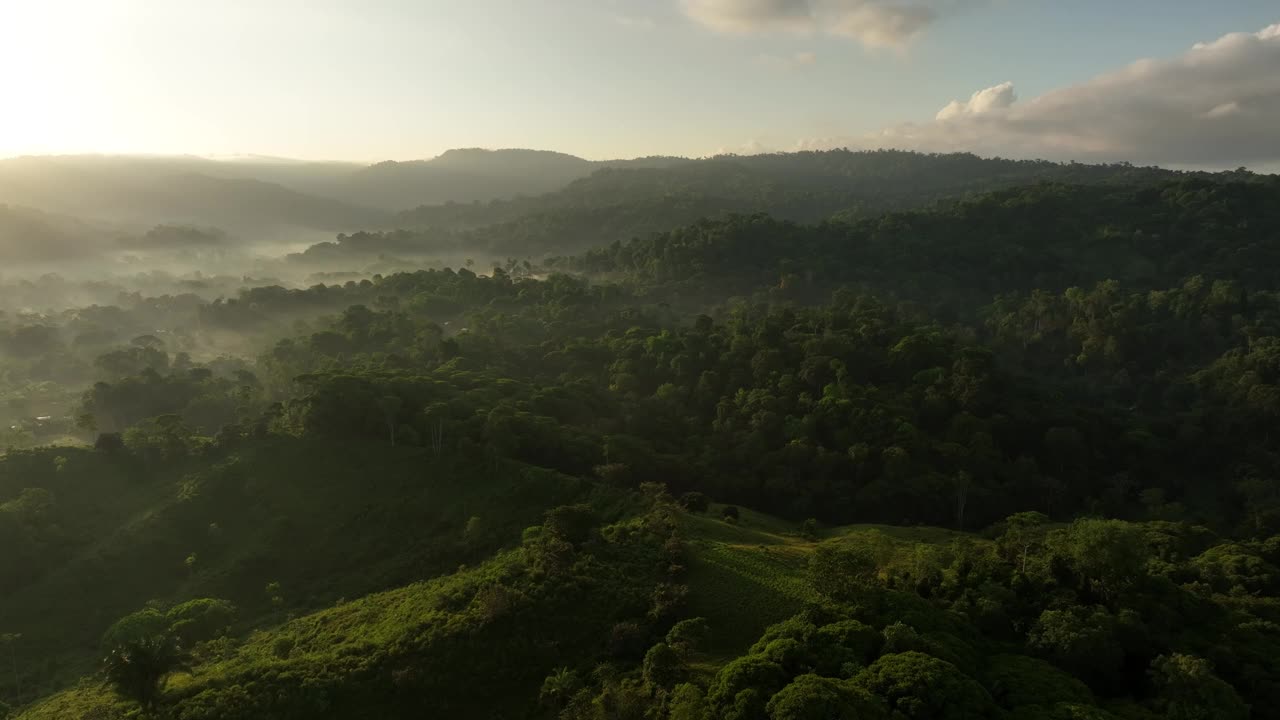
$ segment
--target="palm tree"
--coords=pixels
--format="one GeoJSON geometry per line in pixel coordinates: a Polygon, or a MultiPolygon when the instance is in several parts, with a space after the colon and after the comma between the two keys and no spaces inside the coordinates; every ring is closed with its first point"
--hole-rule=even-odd
{"type": "Polygon", "coordinates": [[[560,668],[546,678],[541,690],[540,699],[545,705],[558,709],[564,708],[573,696],[582,686],[581,682],[577,674],[568,668],[560,668]]]}
{"type": "Polygon", "coordinates": [[[103,662],[103,673],[107,683],[111,685],[119,695],[137,702],[146,709],[151,709],[159,695],[164,680],[172,673],[185,668],[185,656],[173,639],[161,636],[126,642],[114,649],[103,662]]]}

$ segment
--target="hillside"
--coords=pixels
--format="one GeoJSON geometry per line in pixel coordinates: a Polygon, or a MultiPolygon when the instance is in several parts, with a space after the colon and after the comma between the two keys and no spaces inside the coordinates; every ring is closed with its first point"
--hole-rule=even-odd
{"type": "MultiPolygon", "coordinates": [[[[1238,638],[1250,629],[1231,614],[1162,603],[1168,613],[1197,613],[1198,630],[1111,607],[1144,607],[1159,595],[1185,594],[1164,579],[1185,571],[1209,581],[1220,558],[1247,550],[1165,523],[1131,524],[1090,520],[1054,528],[1032,514],[1010,519],[989,540],[934,528],[848,527],[816,530],[725,505],[677,512],[659,498],[645,516],[587,532],[553,512],[541,528],[526,532],[523,546],[441,578],[348,601],[295,618],[268,621],[241,642],[213,638],[198,645],[191,666],[169,677],[157,701],[176,717],[241,719],[302,714],[314,718],[376,718],[416,711],[500,718],[543,716],[534,706],[569,717],[581,707],[658,707],[699,717],[736,717],[733,708],[747,706],[777,718],[780,707],[855,713],[838,717],[890,717],[891,708],[936,709],[963,718],[1022,717],[1156,718],[1113,673],[1129,672],[1119,658],[1136,654],[1151,658],[1164,648],[1201,652],[1214,631],[1238,638]],[[653,606],[645,619],[619,622],[664,595],[662,574],[652,574],[652,560],[674,551],[661,538],[672,532],[684,542],[680,622],[653,606]],[[1085,646],[1054,625],[1075,613],[1078,632],[1120,621],[1142,637],[1085,646]],[[1158,555],[1164,567],[1129,565],[1115,542],[1131,542],[1130,552],[1158,555]],[[1104,582],[1120,592],[1098,605],[1071,605],[1100,591],[1104,582]],[[479,674],[500,684],[482,687],[469,681],[479,674]],[[1039,620],[1020,630],[1018,616],[1028,613],[1039,620]],[[590,673],[591,657],[612,660],[590,673]],[[621,670],[644,654],[642,670],[621,670]]],[[[1154,708],[1211,706],[1235,714],[1245,707],[1233,690],[1185,654],[1157,661],[1154,708]],[[1216,695],[1168,700],[1162,689],[1193,681],[1205,683],[1216,695]]],[[[16,717],[31,720],[73,717],[124,718],[131,706],[90,683],[47,698],[16,717]]],[[[1238,683],[1271,683],[1263,642],[1254,642],[1247,652],[1217,669],[1238,683]]],[[[1227,596],[1210,594],[1200,601],[1224,609],[1235,604],[1227,596]]]]}
{"type": "MultiPolygon", "coordinates": [[[[652,564],[662,553],[661,537],[646,536],[637,523],[626,522],[597,529],[557,525],[551,515],[538,534],[527,534],[523,546],[451,575],[350,601],[339,600],[333,607],[265,627],[243,644],[213,641],[203,646],[197,665],[167,683],[163,703],[180,708],[180,718],[215,717],[228,720],[304,714],[316,718],[375,718],[412,712],[447,712],[496,718],[524,717],[545,676],[568,654],[585,658],[601,652],[612,624],[644,612],[654,585],[663,579],[652,564]],[[467,682],[479,672],[497,684],[490,686],[467,682]],[[490,652],[492,646],[507,646],[500,655],[490,652]],[[565,618],[563,622],[544,622],[551,617],[565,618]]],[[[128,708],[90,687],[56,695],[22,714],[19,718],[123,717],[128,708]]]]}
{"type": "Polygon", "coordinates": [[[50,214],[29,208],[0,204],[0,262],[13,265],[70,260],[80,257],[90,248],[105,245],[107,234],[102,229],[89,226],[75,218],[50,214]]]}
{"type": "Polygon", "coordinates": [[[546,151],[461,149],[449,151],[433,159],[404,162],[387,161],[356,171],[332,188],[330,193],[389,210],[401,210],[429,203],[486,201],[523,195],[536,195],[556,190],[591,172],[592,163],[570,155],[546,151]]]}
{"type": "Polygon", "coordinates": [[[1226,718],[1269,717],[1277,687],[1280,499],[1270,480],[1280,468],[1272,437],[1280,393],[1276,179],[1229,174],[1154,181],[1038,184],[872,217],[801,223],[758,214],[715,218],[547,263],[417,270],[294,289],[268,284],[224,297],[123,295],[114,305],[0,316],[0,390],[11,419],[0,458],[1,638],[17,669],[0,673],[0,694],[25,717],[144,715],[183,718],[452,716],[613,720],[629,712],[707,720],[866,716],[993,718],[1141,718],[1227,707],[1226,718]],[[56,436],[81,447],[39,447],[56,436]]]}
{"type": "Polygon", "coordinates": [[[334,231],[377,225],[384,214],[349,203],[292,190],[277,183],[229,172],[230,167],[208,160],[71,157],[16,158],[0,161],[0,201],[78,217],[86,221],[147,227],[163,223],[211,225],[243,234],[289,228],[334,231]]]}
{"type": "Polygon", "coordinates": [[[549,506],[578,498],[584,489],[571,479],[513,469],[513,483],[467,483],[467,470],[426,456],[421,449],[389,454],[379,449],[347,446],[340,454],[312,443],[282,443],[240,452],[223,451],[186,467],[146,464],[65,448],[9,456],[0,461],[0,498],[22,497],[27,488],[39,488],[50,497],[42,523],[58,524],[18,544],[6,564],[5,591],[0,607],[7,626],[23,627],[25,655],[44,659],[43,682],[68,681],[95,668],[98,640],[114,620],[154,602],[173,602],[192,597],[214,596],[232,601],[249,621],[284,610],[311,608],[453,570],[519,538],[521,529],[538,521],[549,506]],[[277,610],[263,588],[278,582],[287,601],[277,610]],[[472,514],[483,517],[483,528],[466,532],[472,514]],[[87,592],[95,598],[91,613],[80,605],[87,592]]]}
{"type": "Polygon", "coordinates": [[[216,159],[184,156],[38,156],[0,159],[0,203],[31,206],[49,212],[108,222],[150,225],[169,223],[212,225],[238,231],[290,227],[335,231],[382,227],[390,220],[390,213],[427,204],[484,202],[554,192],[602,167],[660,167],[685,162],[677,158],[646,158],[612,161],[589,161],[563,153],[516,149],[505,150],[455,149],[430,159],[372,164],[297,161],[252,156],[216,159]]]}
{"type": "Polygon", "coordinates": [[[789,522],[741,507],[737,521],[727,523],[722,517],[725,506],[714,503],[705,513],[685,513],[680,527],[688,544],[688,614],[704,618],[716,629],[705,648],[712,665],[746,652],[766,628],[801,612],[822,599],[808,580],[808,568],[821,541],[841,544],[882,543],[889,553],[905,551],[920,543],[943,547],[956,540],[977,536],[939,528],[878,525],[850,525],[804,531],[801,523],[789,522]]]}
{"type": "MultiPolygon", "coordinates": [[[[733,214],[766,213],[777,219],[808,223],[835,220],[850,222],[868,221],[886,212],[928,208],[941,203],[973,199],[991,191],[1047,183],[1110,187],[1148,186],[1187,177],[1210,178],[1214,176],[1119,165],[1083,165],[979,158],[969,154],[935,155],[889,151],[856,152],[838,151],[748,156],[727,156],[652,166],[605,167],[560,189],[540,196],[488,202],[427,205],[397,215],[394,232],[353,234],[314,248],[297,259],[358,261],[385,254],[400,257],[471,257],[540,259],[555,255],[574,254],[674,229],[702,219],[721,219],[733,214]]],[[[1236,177],[1225,173],[1215,177],[1222,182],[1236,177]]]]}

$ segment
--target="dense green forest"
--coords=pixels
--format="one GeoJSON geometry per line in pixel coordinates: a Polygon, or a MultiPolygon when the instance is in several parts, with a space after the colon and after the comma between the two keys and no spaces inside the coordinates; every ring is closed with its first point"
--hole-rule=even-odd
{"type": "Polygon", "coordinates": [[[1280,718],[1280,356],[1280,178],[1266,176],[840,151],[607,167],[545,196],[423,207],[400,214],[395,232],[373,229],[308,249],[279,267],[325,257],[353,274],[315,283],[150,274],[134,287],[54,279],[0,283],[0,388],[4,451],[0,466],[0,718],[229,720],[447,717],[683,720],[1280,718]],[[56,309],[38,302],[60,293],[85,299],[56,309]],[[413,270],[367,273],[376,258],[413,270]],[[433,268],[422,257],[480,258],[433,268]]]}
{"type": "Polygon", "coordinates": [[[578,253],[601,245],[670,230],[699,219],[765,212],[779,219],[811,223],[833,218],[849,220],[972,197],[985,192],[1041,182],[1099,185],[1146,186],[1189,174],[1127,165],[1090,165],[980,158],[971,154],[926,155],[895,151],[833,151],[718,157],[696,161],[674,162],[657,159],[606,167],[551,193],[481,202],[424,205],[398,215],[391,230],[345,234],[290,257],[296,263],[359,262],[378,257],[429,258],[468,256],[504,259],[578,253]]]}

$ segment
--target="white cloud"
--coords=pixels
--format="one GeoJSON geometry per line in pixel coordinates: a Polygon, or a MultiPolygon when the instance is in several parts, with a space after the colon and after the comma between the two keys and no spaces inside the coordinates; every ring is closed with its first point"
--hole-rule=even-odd
{"type": "Polygon", "coordinates": [[[729,33],[747,33],[781,31],[807,32],[813,29],[813,20],[808,0],[683,0],[684,10],[689,17],[715,31],[729,33]]]}
{"type": "Polygon", "coordinates": [[[938,112],[935,118],[938,122],[961,116],[985,113],[1010,107],[1017,99],[1016,93],[1012,82],[1007,81],[998,85],[975,92],[967,102],[953,100],[938,112]]]}
{"type": "Polygon", "coordinates": [[[1204,115],[1209,118],[1214,118],[1227,117],[1238,113],[1242,110],[1240,105],[1237,101],[1232,101],[1215,106],[1204,115]]]}
{"type": "Polygon", "coordinates": [[[919,4],[868,2],[845,2],[832,18],[829,28],[831,33],[853,38],[865,46],[873,48],[901,48],[912,40],[937,18],[934,8],[919,4]]]}
{"type": "Polygon", "coordinates": [[[758,139],[753,139],[736,147],[720,147],[713,152],[710,156],[737,155],[757,155],[778,152],[776,148],[769,144],[758,139]]]}
{"type": "Polygon", "coordinates": [[[941,109],[932,122],[896,125],[869,136],[803,141],[801,147],[892,147],[930,151],[967,151],[998,156],[1215,166],[1273,163],[1280,159],[1280,27],[1280,23],[1255,33],[1234,33],[1197,45],[1176,58],[1142,60],[1078,84],[1056,89],[1026,101],[1018,101],[1013,84],[1008,82],[976,92],[966,101],[953,101],[941,109]]]}
{"type": "Polygon", "coordinates": [[[734,33],[754,33],[785,32],[808,34],[817,32],[854,39],[865,46],[873,48],[904,48],[936,19],[937,13],[933,5],[942,0],[682,0],[684,11],[693,20],[717,32],[734,33]]]}

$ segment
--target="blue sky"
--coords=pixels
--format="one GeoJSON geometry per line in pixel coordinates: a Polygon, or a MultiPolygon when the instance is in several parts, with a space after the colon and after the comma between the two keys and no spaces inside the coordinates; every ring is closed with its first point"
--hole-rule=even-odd
{"type": "MultiPolygon", "coordinates": [[[[1177,61],[1197,42],[1211,42],[1231,33],[1257,34],[1280,20],[1275,0],[1191,1],[897,0],[331,0],[46,0],[40,3],[0,0],[0,82],[7,110],[0,114],[0,156],[28,153],[115,152],[250,154],[367,161],[429,157],[454,146],[531,147],[561,150],[593,158],[875,144],[868,136],[889,128],[894,145],[947,150],[968,142],[984,154],[1101,156],[1176,164],[1267,163],[1271,140],[1260,114],[1275,111],[1280,92],[1263,77],[1268,69],[1280,77],[1280,39],[1255,35],[1249,47],[1224,49],[1216,76],[1199,80],[1221,86],[1222,74],[1243,78],[1238,98],[1207,87],[1199,114],[1236,123],[1210,140],[1216,152],[1198,154],[1133,144],[1138,135],[1062,140],[1077,131],[1056,126],[1044,132],[1060,140],[1045,144],[1028,138],[1028,127],[1044,127],[1038,118],[1003,118],[1039,96],[1086,84],[1144,57],[1177,61]],[[1013,88],[942,130],[931,129],[935,114],[950,102],[1007,82],[1013,88]],[[1246,127],[1259,135],[1255,144],[1238,148],[1233,136],[1246,127]],[[924,124],[903,134],[903,123],[924,124]]],[[[1079,122],[1108,125],[1113,109],[1100,106],[1079,122]]],[[[1180,144],[1206,130],[1198,125],[1169,129],[1180,144]]],[[[1115,125],[1150,123],[1129,107],[1115,125]]],[[[1167,68],[1160,87],[1180,86],[1177,68],[1167,68]]]]}

